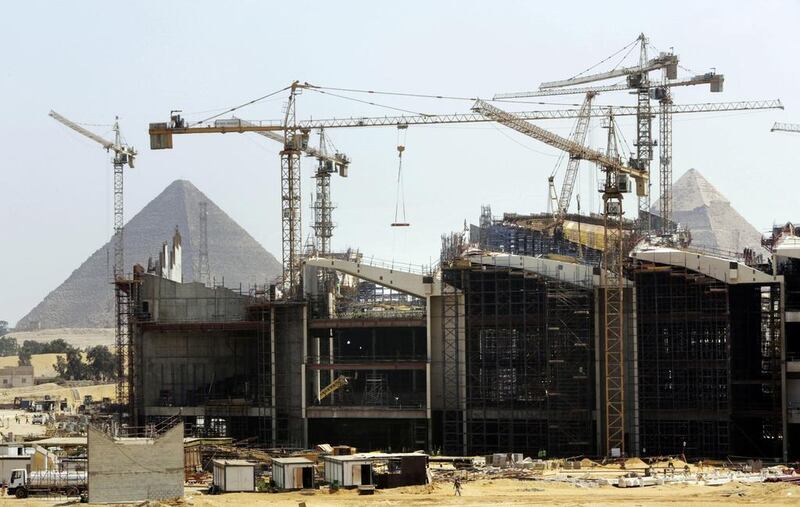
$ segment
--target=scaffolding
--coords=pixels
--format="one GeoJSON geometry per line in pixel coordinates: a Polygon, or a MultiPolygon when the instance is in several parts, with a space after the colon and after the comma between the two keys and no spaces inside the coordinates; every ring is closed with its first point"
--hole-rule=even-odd
{"type": "Polygon", "coordinates": [[[458,269],[445,269],[445,267],[457,265],[463,244],[463,236],[456,234],[442,236],[442,248],[440,258],[440,263],[443,269],[441,279],[441,291],[442,355],[441,360],[442,382],[442,449],[444,453],[466,454],[467,450],[465,439],[465,417],[462,396],[462,381],[463,377],[460,344],[461,333],[460,324],[463,320],[460,310],[463,299],[461,288],[463,284],[460,279],[462,271],[458,269]]]}
{"type": "Polygon", "coordinates": [[[528,272],[501,266],[460,266],[446,270],[442,276],[464,293],[465,323],[466,414],[465,415],[467,453],[521,452],[531,455],[554,455],[569,456],[594,453],[593,415],[594,325],[592,312],[593,296],[590,280],[565,280],[559,271],[545,274],[528,272]]]}
{"type": "Polygon", "coordinates": [[[274,329],[274,314],[271,308],[260,307],[257,312],[259,323],[257,331],[257,397],[256,404],[258,411],[258,441],[263,444],[274,445],[275,437],[275,427],[273,413],[274,385],[273,376],[273,365],[275,352],[274,347],[274,342],[272,338],[274,329]]]}
{"type": "Polygon", "coordinates": [[[778,284],[728,284],[682,267],[640,263],[635,268],[638,346],[638,380],[641,453],[650,455],[684,453],[693,457],[720,457],[732,454],[755,456],[779,456],[780,428],[780,297],[778,284]]]}
{"type": "Polygon", "coordinates": [[[134,307],[135,296],[134,292],[139,284],[134,280],[118,278],[115,283],[115,308],[116,312],[115,347],[117,366],[116,393],[116,403],[121,407],[123,412],[132,413],[134,402],[134,380],[132,376],[133,371],[134,351],[131,341],[132,312],[134,307]]]}

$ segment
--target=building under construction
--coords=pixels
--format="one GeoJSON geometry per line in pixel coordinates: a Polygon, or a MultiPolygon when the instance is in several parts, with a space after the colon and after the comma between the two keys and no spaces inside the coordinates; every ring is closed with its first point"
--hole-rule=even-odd
{"type": "MultiPolygon", "coordinates": [[[[355,253],[304,260],[304,296],[293,300],[275,298],[275,288],[234,290],[172,280],[157,271],[137,269],[131,304],[131,414],[140,424],[180,414],[192,434],[250,438],[266,447],[305,448],[321,442],[345,443],[366,449],[406,450],[422,448],[452,454],[511,452],[550,456],[603,455],[605,447],[606,374],[602,322],[602,293],[596,223],[584,216],[580,234],[571,219],[557,232],[534,225],[546,217],[509,215],[493,220],[486,210],[468,238],[462,234],[444,236],[439,269],[410,270],[366,262],[355,253]],[[333,291],[320,295],[319,278],[324,271],[333,291]]],[[[782,459],[800,455],[800,347],[795,344],[800,242],[789,229],[776,233],[772,262],[757,264],[686,249],[642,243],[631,250],[626,261],[624,328],[624,399],[625,455],[684,454],[695,457],[755,456],[782,459]]]]}

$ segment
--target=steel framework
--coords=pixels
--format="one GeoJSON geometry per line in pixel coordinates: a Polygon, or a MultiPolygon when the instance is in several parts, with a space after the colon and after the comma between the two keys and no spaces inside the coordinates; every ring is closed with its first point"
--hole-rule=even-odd
{"type": "MultiPolygon", "coordinates": [[[[649,174],[652,157],[652,148],[653,144],[652,133],[652,114],[650,104],[650,90],[649,69],[636,76],[636,77],[637,111],[636,116],[637,124],[636,157],[635,166],[649,174]]],[[[645,195],[639,195],[637,221],[640,225],[639,230],[644,233],[649,233],[651,228],[650,212],[651,195],[649,189],[645,195]]],[[[648,41],[643,33],[639,36],[640,46],[640,67],[645,68],[647,61],[647,47],[648,41]]],[[[648,180],[648,188],[651,182],[648,180]]]]}
{"type": "Polygon", "coordinates": [[[673,102],[671,89],[667,86],[668,80],[668,73],[665,68],[662,72],[663,95],[659,101],[659,172],[660,194],[660,208],[661,230],[665,233],[673,232],[672,215],[672,183],[673,179],[672,166],[672,124],[673,102]]]}
{"type": "MultiPolygon", "coordinates": [[[[625,453],[625,418],[624,303],[624,274],[623,198],[620,189],[620,173],[615,170],[613,166],[605,166],[605,184],[602,197],[604,202],[604,248],[601,276],[601,291],[603,295],[604,321],[603,333],[605,376],[605,447],[607,456],[613,456],[616,449],[621,455],[625,453]]],[[[612,115],[609,119],[607,155],[611,158],[617,157],[615,127],[612,115]]]]}
{"type": "Polygon", "coordinates": [[[307,144],[308,136],[296,127],[296,87],[294,83],[286,107],[284,123],[284,149],[280,152],[281,160],[281,192],[282,214],[282,260],[283,264],[282,279],[283,290],[291,298],[298,297],[300,269],[300,257],[302,249],[301,222],[301,175],[300,160],[303,147],[307,144]]]}
{"type": "Polygon", "coordinates": [[[731,454],[780,457],[781,453],[780,362],[781,336],[779,284],[729,284],[681,267],[638,262],[633,271],[637,292],[638,378],[642,453],[651,455],[684,453],[694,457],[723,457],[731,454]]]}
{"type": "MultiPolygon", "coordinates": [[[[463,319],[459,309],[463,304],[463,292],[457,287],[461,286],[460,271],[442,271],[441,283],[442,367],[442,450],[447,453],[466,454],[466,449],[462,392],[462,368],[460,344],[460,338],[463,333],[460,324],[463,319]]],[[[459,235],[442,236],[441,266],[447,266],[457,261],[460,245],[459,235]]]]}
{"type": "MultiPolygon", "coordinates": [[[[553,210],[556,214],[556,219],[557,223],[563,222],[568,210],[581,159],[570,154],[565,173],[564,180],[558,200],[557,210],[553,210]]],[[[579,116],[577,123],[572,136],[571,141],[579,145],[584,145],[588,129],[590,117],[588,113],[591,109],[592,101],[596,94],[588,91],[581,109],[585,113],[579,116]]]]}
{"type": "Polygon", "coordinates": [[[468,453],[506,452],[510,449],[528,454],[565,455],[591,454],[595,451],[592,427],[594,348],[591,284],[589,280],[565,280],[558,270],[546,275],[525,272],[500,266],[483,269],[461,265],[449,268],[443,275],[463,291],[464,297],[466,445],[468,453]]]}

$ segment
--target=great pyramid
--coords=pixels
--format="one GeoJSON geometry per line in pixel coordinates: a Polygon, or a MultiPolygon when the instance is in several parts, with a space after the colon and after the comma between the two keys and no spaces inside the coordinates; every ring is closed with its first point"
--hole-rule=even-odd
{"type": "MultiPolygon", "coordinates": [[[[761,233],[731,206],[727,198],[722,194],[693,167],[673,183],[673,220],[689,229],[691,233],[691,245],[723,252],[741,252],[745,248],[753,249],[757,253],[762,253],[761,233]]],[[[660,200],[651,209],[652,213],[658,214],[660,209],[660,200]]]]}
{"type": "MultiPolygon", "coordinates": [[[[207,202],[208,251],[211,274],[219,284],[223,278],[227,287],[247,286],[272,281],[281,271],[280,263],[242,228],[189,181],[175,180],[125,225],[125,264],[128,273],[136,262],[146,267],[149,257],[157,258],[161,245],[172,238],[176,225],[182,236],[183,260],[182,269],[184,281],[195,281],[200,240],[200,202],[207,202]]],[[[113,257],[113,247],[111,240],[95,252],[63,282],[17,323],[17,330],[63,328],[112,327],[114,323],[110,267],[113,257]]]]}

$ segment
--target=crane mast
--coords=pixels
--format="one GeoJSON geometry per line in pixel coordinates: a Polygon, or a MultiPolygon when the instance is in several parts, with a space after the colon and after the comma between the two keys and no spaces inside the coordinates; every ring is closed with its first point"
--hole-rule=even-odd
{"type": "MultiPolygon", "coordinates": [[[[624,251],[623,214],[623,183],[620,179],[621,173],[610,166],[605,166],[605,182],[602,196],[604,204],[604,249],[601,274],[601,290],[604,305],[603,327],[605,366],[605,434],[606,454],[613,457],[616,448],[621,456],[624,452],[625,445],[624,318],[624,287],[625,279],[623,271],[624,251]]],[[[616,133],[613,112],[609,112],[607,157],[618,160],[616,133]]]]}
{"type": "Polygon", "coordinates": [[[669,78],[667,70],[662,69],[662,88],[656,88],[660,90],[659,103],[659,179],[661,232],[667,234],[674,232],[672,222],[673,199],[672,185],[673,181],[672,164],[672,112],[673,102],[671,90],[668,86],[669,78]]]}
{"type": "MultiPolygon", "coordinates": [[[[649,81],[649,70],[645,70],[647,61],[647,45],[648,41],[643,33],[639,35],[640,49],[640,66],[643,72],[628,76],[629,83],[636,89],[637,99],[637,133],[636,148],[637,152],[636,159],[629,162],[649,174],[652,157],[653,140],[652,135],[652,117],[650,104],[649,81]]],[[[640,232],[647,234],[651,231],[650,194],[649,189],[645,196],[638,196],[638,212],[636,220],[640,232]]],[[[670,63],[670,66],[662,66],[663,69],[677,66],[677,57],[671,55],[674,59],[674,63],[670,63]]]]}
{"type": "Polygon", "coordinates": [[[308,145],[308,133],[298,129],[296,121],[296,96],[298,92],[298,83],[294,82],[292,86],[286,107],[284,121],[284,149],[280,152],[281,162],[281,194],[282,216],[282,285],[284,293],[290,298],[298,297],[300,268],[300,257],[302,245],[301,226],[301,180],[300,160],[302,149],[308,145]]]}
{"type": "MultiPolygon", "coordinates": [[[[320,148],[314,148],[306,142],[301,150],[306,155],[317,159],[318,165],[315,175],[316,185],[315,201],[312,207],[314,211],[314,228],[317,250],[322,256],[330,252],[330,241],[333,229],[332,214],[334,207],[331,203],[330,190],[330,175],[337,172],[341,177],[347,177],[350,160],[345,154],[337,152],[332,155],[328,154],[325,147],[324,129],[320,127],[320,148]]],[[[226,124],[248,128],[255,128],[257,124],[234,117],[231,121],[221,120],[219,124],[226,124]]],[[[255,130],[255,133],[283,144],[285,140],[283,135],[273,131],[255,130]]],[[[305,128],[300,131],[307,135],[310,129],[305,128]]]]}
{"type": "MultiPolygon", "coordinates": [[[[317,241],[315,246],[317,250],[318,255],[326,256],[331,252],[330,243],[334,226],[332,219],[332,212],[334,207],[331,201],[330,186],[330,176],[335,170],[332,162],[321,157],[318,160],[318,166],[314,177],[316,185],[315,199],[312,205],[314,213],[314,223],[313,227],[317,241]]],[[[320,129],[319,133],[320,145],[319,151],[323,156],[325,153],[325,142],[324,129],[320,129]]]]}

